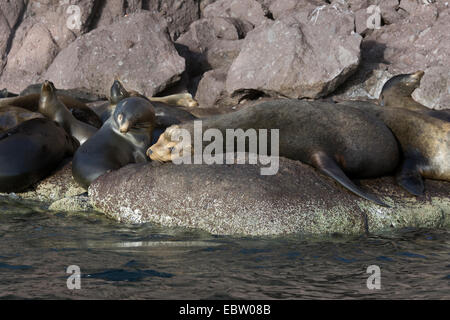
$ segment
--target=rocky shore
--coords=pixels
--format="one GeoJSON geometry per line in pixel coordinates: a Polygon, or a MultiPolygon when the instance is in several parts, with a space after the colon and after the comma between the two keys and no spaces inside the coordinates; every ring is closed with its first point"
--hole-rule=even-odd
{"type": "MultiPolygon", "coordinates": [[[[337,1],[313,0],[172,0],[163,1],[131,0],[104,1],[96,0],[15,0],[0,3],[0,87],[17,94],[30,85],[49,79],[60,89],[78,89],[97,97],[107,97],[114,77],[118,76],[125,85],[148,96],[190,92],[199,103],[199,109],[235,110],[262,100],[283,97],[304,99],[363,100],[377,99],[385,81],[394,75],[424,70],[426,74],[412,97],[431,109],[450,109],[450,9],[448,1],[394,0],[337,1]]],[[[37,201],[50,210],[79,212],[97,210],[118,221],[129,223],[153,222],[169,226],[200,228],[215,234],[267,235],[299,232],[316,234],[331,233],[358,234],[366,231],[379,232],[408,227],[450,228],[450,182],[426,180],[424,197],[413,197],[396,185],[394,176],[362,181],[360,186],[382,198],[391,208],[381,207],[355,196],[312,168],[299,162],[281,158],[279,174],[272,176],[260,176],[258,165],[182,165],[149,163],[128,166],[100,177],[86,192],[73,181],[70,161],[27,192],[0,196],[19,201],[37,201]]]]}

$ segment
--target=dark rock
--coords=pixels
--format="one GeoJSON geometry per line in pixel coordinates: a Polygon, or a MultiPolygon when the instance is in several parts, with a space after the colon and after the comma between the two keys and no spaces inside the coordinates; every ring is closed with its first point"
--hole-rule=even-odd
{"type": "Polygon", "coordinates": [[[164,22],[154,15],[144,11],[139,13],[128,15],[112,25],[101,27],[79,38],[59,54],[44,76],[52,80],[57,87],[64,88],[84,87],[93,92],[108,95],[112,83],[115,76],[119,76],[127,87],[133,88],[147,96],[152,96],[178,80],[184,69],[184,60],[177,53],[167,34],[164,22]]]}
{"type": "Polygon", "coordinates": [[[119,170],[103,175],[90,186],[89,193],[90,200],[94,207],[114,219],[126,223],[140,223],[151,222],[170,227],[178,226],[202,229],[214,234],[234,234],[259,235],[297,233],[329,234],[333,233],[360,234],[365,231],[363,214],[367,214],[369,230],[374,233],[398,228],[423,226],[434,227],[450,226],[449,216],[450,208],[450,182],[426,181],[426,196],[415,200],[396,185],[392,177],[362,181],[362,186],[371,192],[382,196],[393,208],[384,208],[362,199],[345,190],[312,168],[299,162],[280,158],[280,170],[275,176],[260,176],[260,165],[182,165],[149,163],[137,165],[130,165],[119,170]]]}
{"type": "Polygon", "coordinates": [[[305,19],[304,12],[294,12],[275,21],[268,22],[248,33],[239,55],[234,61],[229,70],[226,83],[226,88],[229,94],[233,95],[248,90],[256,90],[272,96],[280,95],[292,98],[318,98],[324,96],[333,91],[357,69],[360,61],[360,51],[361,35],[354,33],[354,15],[343,6],[333,5],[328,5],[314,11],[305,19]]]}

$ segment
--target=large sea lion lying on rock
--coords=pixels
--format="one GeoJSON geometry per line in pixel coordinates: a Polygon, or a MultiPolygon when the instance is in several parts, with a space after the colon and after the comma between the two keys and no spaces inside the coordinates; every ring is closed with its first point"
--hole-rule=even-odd
{"type": "Polygon", "coordinates": [[[450,110],[433,110],[417,102],[412,98],[412,94],[420,85],[421,80],[424,75],[424,71],[419,71],[409,74],[402,74],[394,76],[385,83],[379,98],[379,105],[385,107],[400,108],[423,113],[436,118],[447,121],[450,121],[450,110]]]}
{"type": "Polygon", "coordinates": [[[147,161],[145,153],[147,149],[151,144],[153,130],[155,126],[155,112],[153,106],[148,100],[138,97],[131,97],[123,100],[118,103],[113,114],[96,134],[92,136],[89,140],[78,149],[73,158],[72,169],[73,176],[77,183],[86,189],[96,178],[109,171],[118,169],[130,163],[137,163],[147,161]]]}
{"type": "Polygon", "coordinates": [[[78,142],[67,134],[65,130],[53,121],[45,118],[36,118],[24,122],[12,129],[0,134],[0,192],[17,192],[22,191],[51,173],[60,163],[64,158],[72,156],[78,146],[78,142]]]}
{"type": "MultiPolygon", "coordinates": [[[[285,99],[265,102],[228,114],[214,116],[203,120],[202,125],[203,132],[209,129],[219,129],[225,138],[227,129],[279,129],[279,155],[288,158],[301,161],[313,166],[334,179],[349,190],[362,197],[382,205],[386,205],[373,195],[367,193],[354,184],[346,175],[355,178],[366,178],[377,177],[390,174],[397,166],[399,158],[399,152],[397,143],[392,133],[380,120],[357,109],[318,101],[311,102],[285,99]]],[[[195,152],[193,145],[189,142],[176,140],[174,136],[179,136],[180,129],[185,129],[194,137],[194,120],[178,125],[172,126],[165,131],[156,144],[149,148],[147,155],[153,160],[165,162],[184,156],[182,150],[188,142],[191,152],[195,152]]],[[[210,142],[203,142],[203,148],[210,142]]]]}
{"type": "Polygon", "coordinates": [[[339,103],[339,105],[357,108],[382,120],[392,131],[400,143],[403,154],[403,163],[397,178],[398,183],[409,192],[415,195],[419,195],[423,194],[424,188],[422,177],[433,179],[450,181],[450,122],[431,116],[425,113],[399,108],[381,107],[369,102],[361,101],[348,101],[339,103]]]}
{"type": "Polygon", "coordinates": [[[60,100],[56,93],[56,89],[51,81],[45,81],[42,86],[38,111],[50,119],[58,123],[72,136],[78,140],[81,145],[90,138],[98,129],[75,118],[72,114],[60,100]]]}

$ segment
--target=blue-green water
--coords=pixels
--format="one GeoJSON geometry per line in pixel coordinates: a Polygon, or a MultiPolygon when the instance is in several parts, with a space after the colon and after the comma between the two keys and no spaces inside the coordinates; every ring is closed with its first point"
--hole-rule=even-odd
{"type": "Polygon", "coordinates": [[[123,225],[96,214],[63,214],[47,212],[39,208],[0,200],[0,297],[10,299],[24,298],[41,299],[309,299],[358,299],[450,299],[450,230],[404,230],[380,236],[346,237],[342,236],[308,237],[297,235],[259,238],[214,236],[197,230],[169,229],[149,224],[141,225],[123,225]],[[71,265],[79,266],[81,273],[81,290],[68,290],[66,268],[71,265]],[[371,265],[378,265],[381,271],[381,290],[368,290],[367,285],[367,268],[371,265]]]}

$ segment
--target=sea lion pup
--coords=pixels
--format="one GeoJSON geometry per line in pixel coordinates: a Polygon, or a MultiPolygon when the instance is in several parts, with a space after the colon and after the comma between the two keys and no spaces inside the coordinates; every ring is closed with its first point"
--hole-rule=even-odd
{"type": "MultiPolygon", "coordinates": [[[[311,102],[285,99],[264,102],[232,113],[214,116],[203,120],[202,124],[203,132],[208,129],[218,129],[223,135],[224,144],[226,139],[226,129],[240,129],[244,130],[253,129],[279,129],[279,155],[288,158],[301,161],[314,167],[334,179],[349,190],[362,197],[382,205],[386,205],[376,197],[363,191],[352,182],[347,176],[358,178],[366,178],[377,177],[389,174],[397,167],[399,156],[398,145],[391,131],[379,120],[355,108],[341,107],[331,103],[315,101],[311,102]]],[[[193,138],[194,122],[191,121],[170,127],[160,137],[157,143],[149,148],[147,155],[153,160],[164,162],[183,156],[182,149],[187,146],[187,150],[195,151],[190,142],[178,141],[174,138],[181,128],[188,130],[193,138]]],[[[204,147],[211,142],[202,142],[204,147]]]]}
{"type": "Polygon", "coordinates": [[[433,110],[417,102],[412,98],[412,94],[420,85],[421,80],[424,75],[424,71],[418,71],[410,74],[402,74],[394,76],[385,83],[379,98],[379,105],[384,107],[401,108],[424,113],[430,116],[446,121],[450,121],[450,110],[433,110]]]}
{"type": "Polygon", "coordinates": [[[34,118],[45,118],[42,114],[18,107],[10,106],[0,108],[0,132],[2,132],[13,128],[21,123],[34,118]]]}
{"type": "Polygon", "coordinates": [[[81,145],[93,135],[98,129],[76,119],[59,99],[56,94],[56,90],[52,82],[46,80],[42,86],[38,111],[48,118],[54,120],[59,124],[72,136],[78,140],[81,145]]]}
{"type": "Polygon", "coordinates": [[[36,118],[24,122],[10,130],[0,134],[0,192],[19,192],[24,190],[47,176],[67,157],[71,157],[78,146],[78,142],[67,134],[64,129],[50,119],[44,118],[36,118]]]}
{"type": "MultiPolygon", "coordinates": [[[[56,89],[58,99],[62,102],[73,115],[79,120],[97,128],[101,127],[102,123],[99,116],[85,104],[78,100],[70,96],[64,94],[60,94],[56,89]]],[[[0,100],[0,110],[5,107],[10,106],[14,106],[23,108],[33,112],[38,112],[40,99],[40,93],[34,93],[23,96],[19,96],[1,99],[0,100]]]]}
{"type": "Polygon", "coordinates": [[[72,174],[77,183],[86,189],[96,178],[105,173],[112,170],[116,170],[130,163],[136,163],[148,161],[145,154],[147,149],[151,144],[152,134],[155,123],[155,112],[153,106],[148,100],[137,97],[131,97],[123,100],[118,103],[113,116],[109,118],[99,131],[77,150],[73,159],[72,166],[72,174]]]}
{"type": "Polygon", "coordinates": [[[403,157],[401,168],[397,175],[397,183],[413,195],[422,195],[424,191],[423,177],[433,179],[450,181],[450,122],[433,117],[423,113],[399,108],[381,107],[369,102],[361,101],[348,101],[339,103],[339,105],[345,105],[362,110],[379,118],[391,129],[401,146],[403,157]]]}

